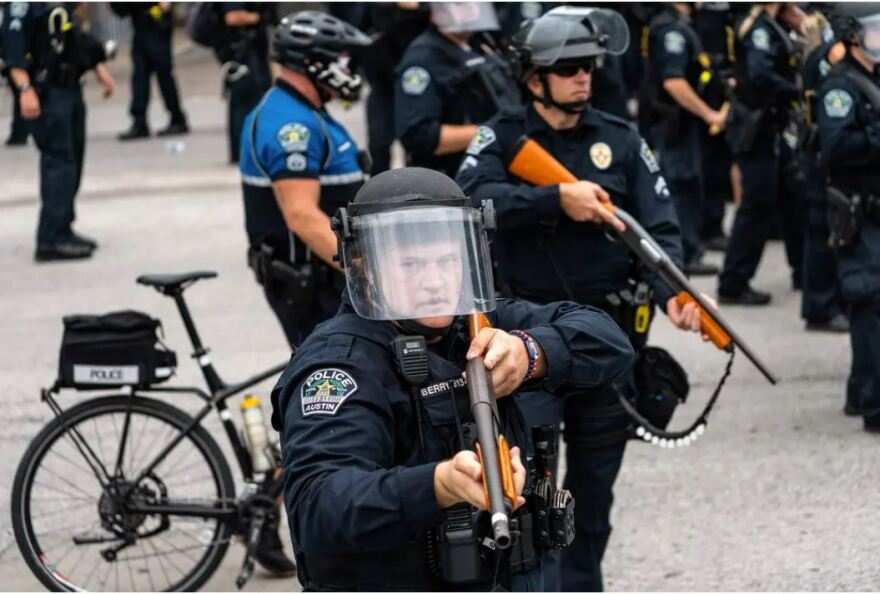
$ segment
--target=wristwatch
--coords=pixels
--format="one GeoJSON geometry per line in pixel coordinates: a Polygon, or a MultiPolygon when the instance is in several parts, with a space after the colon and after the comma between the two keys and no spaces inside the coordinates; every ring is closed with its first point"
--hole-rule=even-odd
{"type": "Polygon", "coordinates": [[[17,85],[17,88],[20,93],[28,90],[32,88],[32,85],[30,81],[28,81],[20,85],[17,85]]]}

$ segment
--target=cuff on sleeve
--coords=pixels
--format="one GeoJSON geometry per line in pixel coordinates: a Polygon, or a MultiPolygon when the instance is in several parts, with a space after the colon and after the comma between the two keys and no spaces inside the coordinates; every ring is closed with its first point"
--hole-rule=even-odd
{"type": "Polygon", "coordinates": [[[400,468],[397,473],[397,479],[402,505],[403,520],[415,531],[431,528],[443,518],[443,511],[438,507],[434,486],[434,473],[438,462],[418,466],[400,468]]]}

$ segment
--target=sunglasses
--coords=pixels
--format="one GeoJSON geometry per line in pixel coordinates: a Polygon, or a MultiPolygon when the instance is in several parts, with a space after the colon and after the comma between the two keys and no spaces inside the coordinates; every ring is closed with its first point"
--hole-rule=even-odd
{"type": "Polygon", "coordinates": [[[565,78],[569,78],[577,75],[582,70],[587,74],[591,74],[595,67],[595,62],[592,61],[582,63],[554,66],[546,69],[546,72],[565,78]]]}

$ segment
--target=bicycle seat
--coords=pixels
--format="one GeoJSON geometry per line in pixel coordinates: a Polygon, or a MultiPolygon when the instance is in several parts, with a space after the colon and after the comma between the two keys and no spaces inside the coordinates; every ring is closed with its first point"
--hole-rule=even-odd
{"type": "Polygon", "coordinates": [[[213,271],[194,271],[194,272],[171,274],[150,274],[142,275],[137,278],[137,283],[142,285],[151,286],[164,293],[176,292],[198,280],[203,279],[215,278],[218,274],[213,271]]]}

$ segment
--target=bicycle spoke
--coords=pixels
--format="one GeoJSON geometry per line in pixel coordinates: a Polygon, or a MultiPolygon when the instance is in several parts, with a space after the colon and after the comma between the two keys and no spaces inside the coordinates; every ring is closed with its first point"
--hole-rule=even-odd
{"type": "MultiPolygon", "coordinates": [[[[127,563],[126,565],[128,569],[129,577],[132,587],[132,591],[138,591],[138,590],[134,581],[134,575],[132,570],[131,563],[127,563]]],[[[118,557],[117,559],[117,563],[119,561],[118,557]]]]}
{"type": "Polygon", "coordinates": [[[146,552],[143,545],[143,539],[138,539],[138,546],[141,551],[144,555],[144,565],[146,569],[151,592],[157,592],[158,590],[155,586],[149,564],[149,559],[146,558],[146,552]]]}
{"type": "Polygon", "coordinates": [[[159,555],[155,545],[152,540],[148,540],[147,542],[153,550],[161,568],[165,576],[166,580],[170,585],[172,582],[167,569],[163,555],[159,555]]]}
{"type": "Polygon", "coordinates": [[[67,479],[61,475],[47,467],[41,467],[41,470],[44,470],[54,475],[60,480],[77,491],[84,495],[88,497],[95,497],[94,495],[85,491],[76,485],[72,483],[67,479]]]}
{"type": "Polygon", "coordinates": [[[87,476],[91,474],[92,470],[89,468],[81,466],[77,464],[72,460],[62,455],[58,451],[54,451],[50,454],[59,458],[68,464],[72,467],[75,468],[83,473],[87,476]]]}

